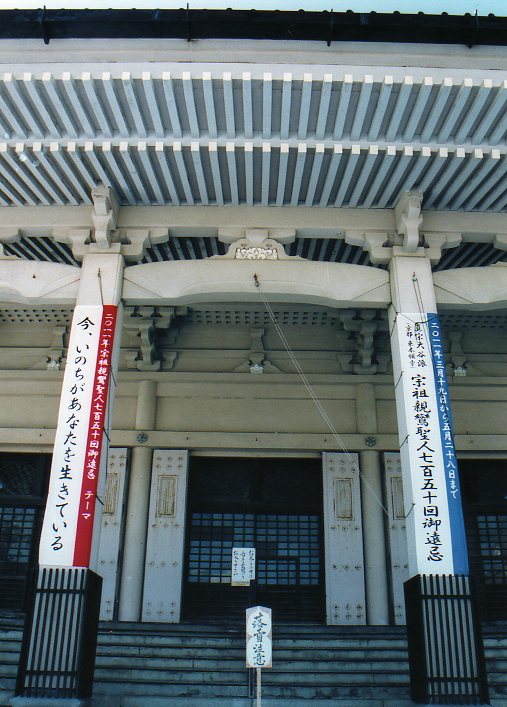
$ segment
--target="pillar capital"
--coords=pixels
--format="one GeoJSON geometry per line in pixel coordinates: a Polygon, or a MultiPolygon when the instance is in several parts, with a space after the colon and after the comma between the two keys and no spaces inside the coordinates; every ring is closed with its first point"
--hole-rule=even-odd
{"type": "MultiPolygon", "coordinates": [[[[436,265],[442,256],[443,249],[457,247],[462,241],[462,233],[425,232],[421,235],[422,245],[411,253],[402,245],[396,243],[399,238],[394,234],[386,232],[372,231],[368,232],[347,230],[345,236],[345,242],[350,245],[355,245],[360,247],[369,254],[371,263],[375,265],[388,264],[393,257],[407,257],[425,259],[429,260],[432,265],[436,265]]],[[[507,237],[504,246],[507,250],[507,237]]]]}
{"type": "MultiPolygon", "coordinates": [[[[444,249],[456,247],[462,242],[462,232],[447,232],[423,229],[422,192],[404,192],[394,210],[395,230],[385,231],[370,229],[346,229],[345,234],[345,242],[350,245],[358,246],[369,253],[371,262],[375,265],[388,264],[393,257],[407,257],[427,259],[434,265],[438,264],[444,249]]],[[[507,249],[507,238],[503,241],[501,236],[496,235],[495,247],[507,249]]]]}
{"type": "MultiPolygon", "coordinates": [[[[153,245],[167,241],[169,237],[169,230],[164,227],[141,227],[137,226],[129,227],[118,227],[121,208],[113,191],[110,186],[99,185],[93,189],[91,194],[93,203],[91,211],[91,223],[82,226],[58,228],[52,229],[52,236],[56,241],[67,244],[71,247],[74,258],[80,263],[87,254],[110,253],[122,254],[126,261],[139,262],[143,257],[145,249],[153,245]]],[[[1,231],[0,242],[2,242],[1,231]]]]}

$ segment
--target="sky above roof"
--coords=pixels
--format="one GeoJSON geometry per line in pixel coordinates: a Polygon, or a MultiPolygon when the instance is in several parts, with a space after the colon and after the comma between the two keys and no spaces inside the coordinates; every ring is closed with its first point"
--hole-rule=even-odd
{"type": "MultiPolygon", "coordinates": [[[[507,0],[188,0],[190,9],[219,9],[296,10],[300,9],[317,11],[332,10],[339,12],[352,9],[356,12],[391,12],[396,10],[406,13],[424,12],[430,14],[438,14],[445,12],[461,15],[467,12],[474,14],[485,15],[491,13],[501,16],[507,15],[507,0]]],[[[29,9],[40,8],[44,5],[51,9],[67,8],[72,9],[86,8],[143,9],[149,8],[174,9],[186,7],[187,0],[143,0],[136,2],[125,0],[46,0],[0,0],[0,9],[29,9]]]]}

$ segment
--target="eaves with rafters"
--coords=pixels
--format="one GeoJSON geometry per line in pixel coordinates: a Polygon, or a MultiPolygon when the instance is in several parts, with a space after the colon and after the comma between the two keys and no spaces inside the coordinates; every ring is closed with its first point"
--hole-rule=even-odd
{"type": "MultiPolygon", "coordinates": [[[[16,60],[0,65],[0,204],[4,207],[76,207],[91,204],[91,192],[99,183],[112,186],[120,205],[174,207],[286,207],[315,211],[315,231],[299,230],[286,252],[315,260],[370,263],[369,255],[336,227],[318,226],[321,211],[342,210],[393,210],[403,193],[415,190],[424,194],[424,212],[469,213],[483,214],[491,223],[483,232],[475,226],[463,231],[460,243],[445,251],[437,268],[488,265],[505,258],[507,226],[494,228],[507,209],[507,53],[504,46],[496,46],[491,69],[484,68],[484,56],[475,68],[469,56],[463,69],[455,61],[433,67],[393,61],[386,47],[384,64],[366,55],[364,63],[345,63],[343,54],[320,53],[321,61],[305,61],[305,42],[298,43],[299,61],[283,62],[283,52],[267,63],[265,46],[256,61],[257,40],[248,61],[233,47],[211,62],[188,50],[181,59],[162,60],[160,50],[151,61],[147,39],[135,56],[119,50],[116,61],[104,60],[103,42],[89,38],[89,62],[70,51],[66,62],[59,39],[41,47],[40,56],[34,60],[34,39],[10,38],[0,41],[0,58],[6,57],[5,46],[14,47],[16,60]],[[30,50],[22,60],[24,42],[30,50]]],[[[172,232],[168,222],[169,238],[148,248],[144,260],[201,258],[225,252],[214,231],[196,226],[172,232]]],[[[70,248],[44,233],[24,228],[21,218],[19,239],[6,238],[5,253],[27,258],[74,262],[70,248]]],[[[125,40],[111,39],[112,46],[125,47],[125,40]]]]}

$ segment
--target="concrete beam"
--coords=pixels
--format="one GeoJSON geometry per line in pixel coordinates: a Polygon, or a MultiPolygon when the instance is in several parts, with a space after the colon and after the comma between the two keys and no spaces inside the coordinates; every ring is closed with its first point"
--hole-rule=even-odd
{"type": "Polygon", "coordinates": [[[123,293],[126,304],[159,304],[163,302],[177,304],[230,301],[262,303],[261,293],[271,301],[284,302],[301,302],[338,307],[346,306],[385,307],[390,301],[388,272],[363,266],[295,260],[279,261],[232,260],[208,259],[209,260],[154,263],[130,267],[126,270],[123,293]],[[261,287],[256,287],[255,275],[261,287]]]}

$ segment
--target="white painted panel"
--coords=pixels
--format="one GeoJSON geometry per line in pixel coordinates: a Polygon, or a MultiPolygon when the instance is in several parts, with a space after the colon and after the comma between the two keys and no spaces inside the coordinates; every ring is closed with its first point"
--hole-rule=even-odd
{"type": "Polygon", "coordinates": [[[100,620],[112,620],[114,616],[114,610],[119,574],[119,559],[126,485],[127,463],[127,448],[111,448],[108,455],[105,488],[102,498],[103,502],[101,528],[97,564],[97,572],[103,579],[100,614],[100,620]]]}
{"type": "Polygon", "coordinates": [[[142,614],[142,620],[152,622],[179,622],[180,618],[183,562],[188,460],[188,450],[154,450],[151,484],[142,614]]]}
{"type": "Polygon", "coordinates": [[[391,583],[394,620],[396,624],[406,624],[403,583],[409,579],[407,540],[406,533],[406,511],[404,502],[402,482],[401,461],[399,453],[384,453],[385,473],[385,495],[389,517],[388,522],[388,532],[391,568],[391,583]]]}
{"type": "Polygon", "coordinates": [[[323,453],[324,520],[327,623],[335,625],[361,625],[366,623],[363,543],[358,458],[357,454],[323,453]]]}

